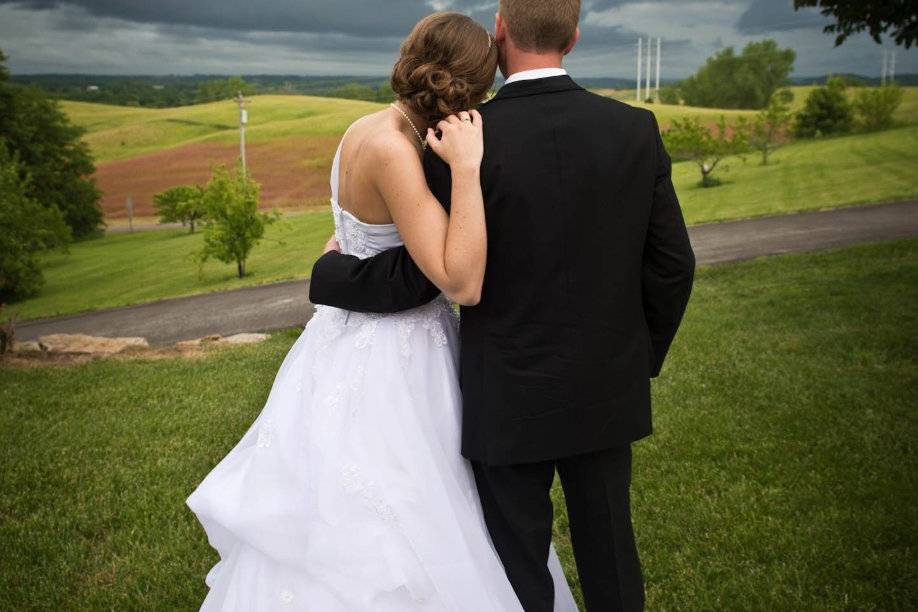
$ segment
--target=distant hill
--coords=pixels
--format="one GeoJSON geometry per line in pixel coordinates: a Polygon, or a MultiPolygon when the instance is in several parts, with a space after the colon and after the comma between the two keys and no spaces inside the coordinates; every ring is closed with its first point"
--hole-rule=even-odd
{"type": "MultiPolygon", "coordinates": [[[[882,80],[878,77],[867,77],[862,75],[850,73],[838,73],[833,76],[841,76],[852,82],[860,82],[865,85],[874,86],[879,86],[882,80]]],[[[823,76],[803,77],[791,77],[789,81],[791,85],[818,85],[825,84],[828,74],[823,76]]],[[[918,86],[918,74],[912,73],[910,74],[896,74],[895,81],[899,84],[905,86],[918,86]]]]}
{"type": "MultiPolygon", "coordinates": [[[[36,85],[59,99],[150,108],[170,108],[210,102],[220,98],[211,92],[220,90],[219,82],[228,80],[227,75],[214,74],[153,76],[149,75],[38,74],[18,74],[11,77],[12,82],[36,85]]],[[[260,75],[241,75],[249,94],[293,94],[341,98],[377,102],[388,102],[394,98],[386,76],[358,76],[260,75]]],[[[634,89],[634,79],[611,77],[605,78],[585,77],[576,79],[583,86],[592,89],[615,90],[634,89]]],[[[825,83],[826,75],[794,77],[788,80],[791,85],[811,85],[825,83]]],[[[841,74],[851,82],[867,85],[880,85],[880,78],[853,74],[841,74]]],[[[902,74],[895,77],[901,85],[918,86],[918,74],[902,74]]],[[[677,83],[677,79],[661,79],[661,85],[677,83]]],[[[504,80],[499,78],[496,84],[500,86],[504,80]]]]}
{"type": "MultiPolygon", "coordinates": [[[[214,101],[206,85],[229,79],[228,75],[210,74],[157,76],[153,75],[36,74],[13,74],[10,81],[26,85],[36,85],[58,99],[149,108],[167,108],[192,105],[214,101]]],[[[250,94],[293,94],[344,98],[368,101],[383,102],[394,99],[386,77],[347,76],[257,75],[241,75],[250,94]]]]}

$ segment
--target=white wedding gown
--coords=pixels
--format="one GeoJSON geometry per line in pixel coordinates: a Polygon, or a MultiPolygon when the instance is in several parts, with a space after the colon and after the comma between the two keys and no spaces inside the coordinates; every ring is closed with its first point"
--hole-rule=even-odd
{"type": "MultiPolygon", "coordinates": [[[[392,315],[359,314],[321,305],[281,364],[264,408],[240,441],[202,481],[186,502],[199,519],[221,559],[204,578],[210,590],[201,609],[246,612],[275,610],[364,611],[446,610],[459,612],[522,611],[487,532],[470,465],[460,454],[461,398],[457,380],[458,317],[443,296],[427,305],[392,315]]],[[[394,225],[366,225],[337,204],[339,148],[331,170],[332,203],[337,237],[343,252],[364,258],[402,243],[394,225]]],[[[552,547],[549,564],[556,584],[556,611],[578,610],[552,547]]]]}

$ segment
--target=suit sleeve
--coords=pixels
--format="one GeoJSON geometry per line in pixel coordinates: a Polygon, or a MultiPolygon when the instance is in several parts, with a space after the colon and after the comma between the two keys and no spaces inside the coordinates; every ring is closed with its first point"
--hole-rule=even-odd
{"type": "Polygon", "coordinates": [[[679,202],[671,178],[671,159],[664,146],[656,118],[651,111],[650,121],[655,143],[655,183],[648,227],[643,254],[642,282],[644,315],[650,334],[652,349],[650,368],[650,377],[656,377],[660,373],[663,363],[683,317],[692,290],[695,267],[695,256],[691,245],[679,202]]]}
{"type": "MultiPolygon", "coordinates": [[[[353,311],[383,313],[399,312],[428,303],[440,294],[440,290],[425,277],[404,246],[388,250],[366,259],[334,252],[327,253],[318,259],[313,267],[309,290],[309,298],[312,303],[332,306],[353,311]]],[[[429,150],[424,157],[425,173],[431,190],[448,211],[451,185],[449,167],[429,150]]]]}

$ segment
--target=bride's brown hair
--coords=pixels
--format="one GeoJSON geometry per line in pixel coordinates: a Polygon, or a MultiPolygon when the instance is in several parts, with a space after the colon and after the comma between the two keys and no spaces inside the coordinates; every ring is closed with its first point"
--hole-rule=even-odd
{"type": "Polygon", "coordinates": [[[498,52],[492,36],[479,24],[464,14],[452,12],[443,12],[430,15],[419,21],[401,45],[400,58],[396,61],[391,78],[391,86],[396,96],[413,111],[433,122],[451,114],[477,106],[486,96],[494,81],[498,60],[498,52]]]}

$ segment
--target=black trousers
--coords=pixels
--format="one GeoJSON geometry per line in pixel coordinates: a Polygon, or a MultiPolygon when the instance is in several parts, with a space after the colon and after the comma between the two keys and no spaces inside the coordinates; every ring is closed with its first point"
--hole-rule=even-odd
{"type": "Polygon", "coordinates": [[[631,446],[626,445],[597,452],[532,464],[493,466],[472,462],[487,525],[493,541],[510,581],[526,612],[553,612],[554,590],[547,563],[552,531],[553,509],[550,497],[551,484],[557,469],[565,494],[574,553],[588,612],[635,611],[644,608],[644,587],[633,531],[630,512],[631,446]]]}

